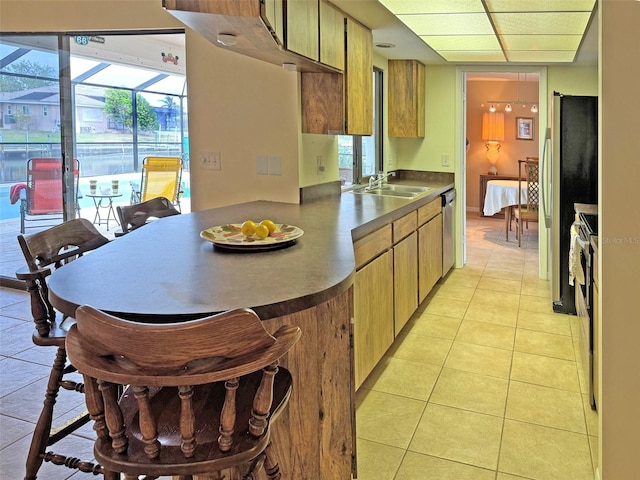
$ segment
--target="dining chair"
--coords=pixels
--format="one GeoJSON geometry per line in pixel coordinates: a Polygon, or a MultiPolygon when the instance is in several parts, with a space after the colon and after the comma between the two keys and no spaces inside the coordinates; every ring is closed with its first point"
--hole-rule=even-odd
{"type": "MultiPolygon", "coordinates": [[[[61,158],[35,157],[27,160],[27,174],[26,183],[17,185],[16,191],[19,196],[20,204],[20,233],[24,235],[26,228],[26,222],[31,221],[48,219],[61,221],[63,212],[63,171],[61,158]]],[[[79,174],[80,164],[78,160],[73,159],[73,186],[76,197],[80,197],[79,186],[79,174]]],[[[46,226],[39,222],[38,227],[46,226]]],[[[78,215],[80,208],[76,204],[78,215]]]]}
{"type": "Polygon", "coordinates": [[[287,404],[292,388],[292,377],[288,370],[277,363],[300,338],[300,328],[293,326],[282,326],[272,335],[266,331],[260,318],[250,309],[238,309],[182,323],[155,324],[146,317],[144,323],[133,318],[121,319],[86,305],[76,309],[76,322],[69,331],[66,342],[69,358],[84,376],[86,388],[86,401],[97,435],[93,452],[105,479],[136,479],[142,474],[148,479],[166,476],[187,480],[198,474],[210,479],[256,479],[263,469],[270,480],[283,478],[271,440],[271,424],[287,404]],[[127,385],[124,393],[118,398],[117,385],[127,385]]]}
{"type": "Polygon", "coordinates": [[[516,233],[518,240],[518,246],[521,247],[523,222],[526,222],[527,226],[529,221],[538,222],[539,208],[539,166],[538,159],[534,157],[528,157],[524,160],[518,160],[519,166],[518,193],[518,203],[513,209],[513,213],[516,224],[516,233]],[[527,198],[525,203],[522,200],[522,182],[526,183],[527,198]]]}
{"type": "Polygon", "coordinates": [[[132,191],[131,198],[131,204],[143,202],[161,196],[169,199],[176,208],[180,211],[180,198],[183,192],[181,181],[183,162],[180,157],[155,157],[152,156],[143,158],[141,183],[131,182],[132,191]]]}
{"type": "Polygon", "coordinates": [[[74,380],[73,374],[76,370],[73,365],[68,363],[65,347],[65,338],[73,319],[65,317],[55,310],[48,298],[47,278],[54,270],[92,250],[100,247],[110,242],[87,220],[79,217],[43,231],[26,236],[21,234],[17,237],[26,262],[26,267],[16,272],[16,278],[26,281],[26,287],[30,297],[31,310],[35,326],[32,338],[34,344],[38,346],[58,348],[49,376],[43,405],[32,438],[26,462],[26,471],[25,480],[34,480],[43,461],[91,472],[93,464],[79,460],[72,454],[68,456],[45,451],[46,449],[87,423],[89,419],[88,414],[84,413],[61,426],[52,428],[54,408],[60,389],[84,393],[84,385],[74,380]]]}
{"type": "Polygon", "coordinates": [[[167,198],[163,197],[156,197],[147,201],[131,205],[120,205],[116,206],[116,211],[120,221],[121,231],[114,233],[118,237],[124,235],[146,224],[149,220],[171,216],[180,214],[181,212],[175,208],[167,198]]]}

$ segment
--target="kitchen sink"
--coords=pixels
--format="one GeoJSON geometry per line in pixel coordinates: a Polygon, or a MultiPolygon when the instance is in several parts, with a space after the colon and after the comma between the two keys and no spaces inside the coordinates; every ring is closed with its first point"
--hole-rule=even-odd
{"type": "Polygon", "coordinates": [[[412,198],[433,189],[433,187],[414,186],[398,184],[384,184],[380,186],[372,189],[366,187],[354,190],[351,193],[358,194],[362,194],[408,198],[412,198]]]}

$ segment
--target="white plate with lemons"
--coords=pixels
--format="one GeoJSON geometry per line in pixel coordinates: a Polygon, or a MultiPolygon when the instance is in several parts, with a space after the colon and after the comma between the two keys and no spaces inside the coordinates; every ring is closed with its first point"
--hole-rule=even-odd
{"type": "Polygon", "coordinates": [[[229,249],[242,250],[270,250],[292,245],[296,239],[302,236],[304,232],[301,228],[292,225],[284,224],[277,224],[267,221],[256,223],[248,221],[241,224],[228,224],[211,227],[200,232],[201,238],[212,243],[216,246],[229,249]],[[268,232],[259,226],[265,225],[268,232]]]}

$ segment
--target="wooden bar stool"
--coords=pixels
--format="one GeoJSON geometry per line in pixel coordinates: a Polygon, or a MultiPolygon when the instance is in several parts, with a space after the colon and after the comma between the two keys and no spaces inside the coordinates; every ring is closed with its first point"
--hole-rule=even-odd
{"type": "Polygon", "coordinates": [[[56,347],[57,352],[50,374],[42,410],[36,424],[27,458],[25,480],[34,480],[43,461],[50,461],[55,464],[87,472],[92,471],[95,466],[88,462],[83,462],[72,455],[68,456],[46,451],[47,447],[51,446],[89,421],[88,413],[81,415],[64,425],[52,428],[53,411],[60,389],[84,393],[84,385],[69,379],[69,375],[76,371],[73,365],[67,363],[65,341],[68,328],[73,323],[73,319],[64,317],[52,307],[48,299],[47,277],[57,268],[109,242],[88,220],[80,218],[68,221],[44,231],[29,235],[18,235],[18,239],[28,267],[15,273],[16,277],[25,281],[30,298],[32,314],[36,328],[32,336],[34,345],[56,347]]]}
{"type": "Polygon", "coordinates": [[[97,435],[94,452],[105,479],[117,480],[122,472],[126,480],[137,479],[140,474],[146,479],[175,475],[181,480],[189,480],[198,474],[210,479],[254,479],[263,470],[270,480],[282,479],[278,463],[271,449],[270,425],[287,404],[291,390],[292,378],[288,370],[278,366],[278,361],[300,339],[299,327],[283,326],[272,336],[265,330],[260,319],[252,310],[240,309],[188,322],[164,324],[141,323],[112,316],[88,306],[81,306],[76,313],[76,323],[69,331],[66,344],[69,358],[84,376],[86,388],[85,398],[97,435]],[[122,396],[118,398],[117,385],[128,385],[122,396]]]}

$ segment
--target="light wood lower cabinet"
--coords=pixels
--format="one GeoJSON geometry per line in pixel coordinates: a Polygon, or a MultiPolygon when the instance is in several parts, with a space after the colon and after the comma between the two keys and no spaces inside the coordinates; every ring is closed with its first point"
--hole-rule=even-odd
{"type": "Polygon", "coordinates": [[[436,283],[442,276],[442,257],[443,253],[442,240],[442,214],[440,213],[418,229],[418,254],[419,304],[423,301],[436,283]]]}
{"type": "Polygon", "coordinates": [[[394,338],[393,319],[393,256],[391,251],[387,251],[356,272],[354,294],[354,346],[355,368],[355,388],[360,386],[393,342],[394,338]]]}
{"type": "Polygon", "coordinates": [[[418,234],[415,232],[406,238],[393,247],[393,255],[394,265],[393,269],[394,297],[394,325],[395,335],[396,337],[418,307],[418,244],[417,240],[418,234]]]}

